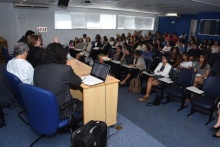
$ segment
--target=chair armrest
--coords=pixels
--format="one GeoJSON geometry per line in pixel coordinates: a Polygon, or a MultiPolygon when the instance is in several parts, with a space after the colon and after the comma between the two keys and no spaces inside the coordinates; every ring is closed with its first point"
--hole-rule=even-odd
{"type": "Polygon", "coordinates": [[[78,99],[71,99],[71,100],[67,102],[60,106],[60,110],[63,110],[68,106],[79,101],[78,99]]]}
{"type": "Polygon", "coordinates": [[[189,86],[191,87],[187,87],[186,89],[197,94],[203,94],[205,92],[201,90],[194,86],[189,86]]]}

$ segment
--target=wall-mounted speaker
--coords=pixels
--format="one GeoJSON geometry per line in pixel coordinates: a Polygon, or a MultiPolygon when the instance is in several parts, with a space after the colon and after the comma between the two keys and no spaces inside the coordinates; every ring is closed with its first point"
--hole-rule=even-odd
{"type": "Polygon", "coordinates": [[[58,0],[58,6],[63,7],[68,7],[69,0],[58,0]]]}

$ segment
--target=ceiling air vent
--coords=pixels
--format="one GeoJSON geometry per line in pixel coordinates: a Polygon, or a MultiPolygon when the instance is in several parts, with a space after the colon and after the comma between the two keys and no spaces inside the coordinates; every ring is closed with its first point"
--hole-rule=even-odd
{"type": "Polygon", "coordinates": [[[15,3],[14,6],[16,8],[49,8],[49,5],[47,4],[37,4],[23,3],[15,3]]]}

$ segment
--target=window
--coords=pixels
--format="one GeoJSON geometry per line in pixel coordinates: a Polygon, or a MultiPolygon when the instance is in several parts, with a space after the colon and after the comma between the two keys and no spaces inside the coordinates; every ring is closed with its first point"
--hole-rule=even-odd
{"type": "MultiPolygon", "coordinates": [[[[94,13],[74,12],[62,12],[58,11],[56,12],[55,13],[55,29],[116,29],[116,14],[104,14],[94,13]]],[[[154,28],[154,18],[146,17],[128,16],[122,15],[118,15],[117,24],[117,29],[125,29],[136,30],[134,29],[143,30],[153,30],[154,28]]],[[[220,28],[219,31],[220,33],[220,28]]]]}
{"type": "Polygon", "coordinates": [[[86,29],[86,14],[84,13],[71,13],[72,17],[72,28],[75,29],[86,29]]]}
{"type": "Polygon", "coordinates": [[[108,14],[100,14],[100,29],[116,29],[116,15],[108,14]]]}
{"type": "Polygon", "coordinates": [[[199,30],[199,34],[210,35],[220,35],[220,20],[201,20],[200,23],[199,30]]]}
{"type": "Polygon", "coordinates": [[[154,18],[146,17],[129,16],[118,15],[118,27],[116,28],[121,29],[130,29],[147,30],[153,30],[154,28],[154,18]]]}
{"type": "Polygon", "coordinates": [[[71,19],[71,15],[70,13],[60,12],[55,12],[55,29],[70,29],[72,28],[71,19]]]}

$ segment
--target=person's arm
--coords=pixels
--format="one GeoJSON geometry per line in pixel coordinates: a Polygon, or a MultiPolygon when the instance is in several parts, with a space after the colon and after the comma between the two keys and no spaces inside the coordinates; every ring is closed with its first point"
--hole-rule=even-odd
{"type": "Polygon", "coordinates": [[[205,78],[206,76],[207,78],[210,72],[210,70],[206,70],[205,74],[203,75],[200,76],[205,78]]]}
{"type": "Polygon", "coordinates": [[[125,58],[125,53],[124,53],[120,61],[121,62],[123,62],[125,58]]]}
{"type": "Polygon", "coordinates": [[[160,62],[154,71],[154,74],[159,75],[160,69],[162,66],[162,61],[161,64],[160,62]]]}
{"type": "Polygon", "coordinates": [[[167,63],[163,71],[160,71],[159,74],[160,75],[164,77],[167,77],[168,76],[170,71],[172,67],[172,66],[167,63]]]}
{"type": "Polygon", "coordinates": [[[75,73],[71,67],[69,65],[69,84],[73,86],[80,86],[82,82],[81,78],[77,75],[75,73]]]}

